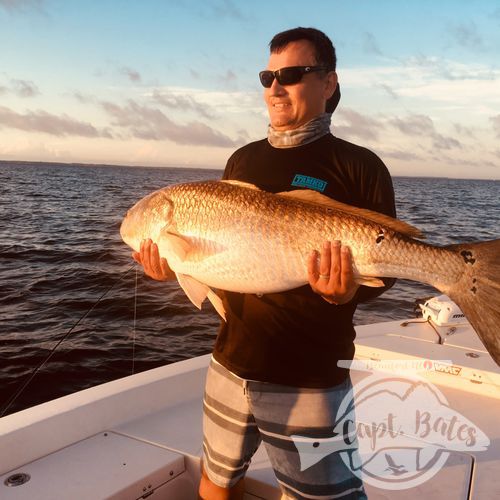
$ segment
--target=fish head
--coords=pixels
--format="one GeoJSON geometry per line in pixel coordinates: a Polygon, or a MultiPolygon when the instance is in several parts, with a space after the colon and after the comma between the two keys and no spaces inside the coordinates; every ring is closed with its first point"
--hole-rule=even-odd
{"type": "Polygon", "coordinates": [[[120,229],[120,234],[124,242],[136,251],[140,251],[141,242],[146,239],[150,239],[154,242],[158,241],[162,230],[169,227],[173,219],[173,203],[170,197],[168,188],[164,188],[148,195],[139,201],[131,208],[128,211],[122,222],[120,229]]]}

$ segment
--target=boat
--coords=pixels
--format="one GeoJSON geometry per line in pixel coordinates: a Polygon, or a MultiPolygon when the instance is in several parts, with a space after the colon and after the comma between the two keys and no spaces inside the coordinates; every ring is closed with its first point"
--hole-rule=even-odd
{"type": "MultiPolygon", "coordinates": [[[[196,499],[199,480],[202,436],[202,403],[205,376],[211,355],[204,355],[140,373],[94,387],[0,418],[0,499],[5,500],[56,500],[121,499],[184,500],[196,499]]],[[[445,498],[452,500],[500,498],[500,370],[466,321],[442,325],[434,323],[430,317],[357,326],[355,364],[364,366],[390,362],[424,363],[418,377],[438,390],[444,398],[443,408],[447,407],[487,435],[487,443],[480,451],[452,445],[446,449],[434,439],[414,435],[415,449],[425,447],[446,452],[446,460],[434,461],[434,470],[426,478],[400,485],[388,482],[386,487],[380,482],[364,479],[366,493],[370,500],[401,498],[434,500],[445,498]]],[[[253,458],[245,483],[247,500],[281,498],[280,489],[262,445],[253,458]]],[[[451,421],[438,417],[433,424],[433,430],[450,438],[451,421]]],[[[354,387],[371,375],[364,369],[351,369],[354,387]]],[[[397,471],[396,459],[385,450],[379,450],[386,458],[389,471],[397,471]]],[[[391,373],[401,376],[400,367],[391,373]]]]}

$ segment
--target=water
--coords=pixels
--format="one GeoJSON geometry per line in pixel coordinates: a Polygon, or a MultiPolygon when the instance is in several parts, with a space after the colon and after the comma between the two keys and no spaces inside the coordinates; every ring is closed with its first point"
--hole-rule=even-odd
{"type": "MultiPolygon", "coordinates": [[[[133,366],[137,372],[210,352],[220,321],[208,302],[199,312],[187,299],[176,283],[159,283],[138,275],[137,318],[134,349],[134,294],[136,271],[131,266],[130,250],[120,241],[119,228],[123,215],[132,204],[147,193],[171,183],[220,178],[222,171],[195,169],[161,169],[137,167],[112,167],[0,162],[0,408],[69,329],[93,306],[99,297],[114,285],[92,312],[78,325],[11,408],[12,412],[88,387],[131,374],[133,366]]],[[[500,182],[419,178],[394,178],[398,216],[424,230],[432,243],[442,244],[498,238],[500,215],[500,182]]],[[[394,287],[380,298],[360,306],[355,318],[357,324],[412,317],[416,299],[437,294],[435,290],[425,285],[400,280],[394,287]]]]}

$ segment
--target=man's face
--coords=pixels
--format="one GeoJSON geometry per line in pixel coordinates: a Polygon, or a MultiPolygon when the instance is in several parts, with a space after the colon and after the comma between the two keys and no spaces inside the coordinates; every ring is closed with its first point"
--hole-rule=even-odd
{"type": "MultiPolygon", "coordinates": [[[[295,129],[321,114],[325,111],[326,100],[333,94],[337,83],[337,78],[335,73],[316,72],[304,75],[299,83],[293,85],[281,86],[275,78],[272,87],[264,89],[264,96],[268,109],[271,124],[274,129],[279,131],[295,129]]],[[[299,40],[288,44],[280,53],[271,53],[267,69],[273,71],[286,67],[295,66],[317,66],[313,45],[307,40],[299,40]]]]}

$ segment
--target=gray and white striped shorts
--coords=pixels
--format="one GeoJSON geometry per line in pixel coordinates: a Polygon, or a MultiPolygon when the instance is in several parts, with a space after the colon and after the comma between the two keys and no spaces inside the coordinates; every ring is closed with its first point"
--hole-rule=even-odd
{"type": "Polygon", "coordinates": [[[338,452],[331,453],[301,472],[299,454],[291,436],[297,435],[318,438],[331,438],[338,408],[342,400],[352,388],[350,378],[336,386],[325,389],[298,388],[243,379],[232,373],[212,358],[208,372],[204,400],[203,434],[203,463],[208,476],[213,483],[226,488],[231,487],[244,476],[254,454],[263,440],[270,461],[283,493],[290,498],[360,500],[367,500],[362,482],[344,462],[338,452]]]}

